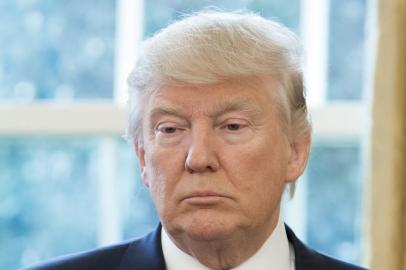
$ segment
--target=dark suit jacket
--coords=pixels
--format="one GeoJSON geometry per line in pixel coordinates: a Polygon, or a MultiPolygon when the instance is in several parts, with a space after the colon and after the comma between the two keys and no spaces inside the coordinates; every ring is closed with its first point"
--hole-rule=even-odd
{"type": "MultiPolygon", "coordinates": [[[[166,268],[161,246],[161,236],[160,232],[161,228],[160,226],[154,231],[140,239],[127,242],[113,246],[98,249],[88,252],[67,256],[36,266],[26,269],[27,270],[165,270],[166,268]]],[[[365,270],[365,269],[339,261],[321,254],[307,247],[298,239],[290,228],[286,226],[286,230],[288,238],[293,247],[295,254],[295,270],[365,270]]]]}

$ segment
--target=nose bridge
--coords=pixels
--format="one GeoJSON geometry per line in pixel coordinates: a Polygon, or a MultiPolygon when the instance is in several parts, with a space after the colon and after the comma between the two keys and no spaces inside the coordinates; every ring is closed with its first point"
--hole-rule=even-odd
{"type": "Polygon", "coordinates": [[[203,123],[199,123],[192,128],[191,138],[187,154],[185,167],[191,172],[200,172],[208,170],[212,171],[217,170],[218,166],[218,161],[216,156],[215,141],[215,136],[214,132],[208,124],[203,123]]]}

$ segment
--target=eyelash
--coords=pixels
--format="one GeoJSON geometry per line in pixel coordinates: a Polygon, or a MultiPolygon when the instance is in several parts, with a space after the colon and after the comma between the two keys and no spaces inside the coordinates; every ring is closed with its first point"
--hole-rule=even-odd
{"type": "Polygon", "coordinates": [[[157,130],[166,134],[172,134],[176,132],[179,128],[168,126],[170,127],[166,127],[158,128],[157,130]],[[173,130],[173,132],[168,132],[169,129],[173,130]]]}
{"type": "Polygon", "coordinates": [[[224,128],[229,130],[232,131],[236,131],[240,130],[243,126],[240,124],[236,123],[232,123],[230,124],[226,124],[224,127],[224,128]],[[236,127],[237,129],[234,128],[236,127]]]}
{"type": "Polygon", "coordinates": [[[222,129],[226,130],[227,132],[234,133],[241,132],[242,130],[248,126],[248,123],[242,123],[238,121],[237,122],[229,121],[230,122],[223,125],[222,124],[222,129]]]}
{"type": "Polygon", "coordinates": [[[159,123],[155,126],[155,133],[157,134],[161,134],[164,136],[171,136],[176,134],[180,131],[184,129],[177,124],[172,122],[168,122],[162,123],[163,122],[159,123]]]}

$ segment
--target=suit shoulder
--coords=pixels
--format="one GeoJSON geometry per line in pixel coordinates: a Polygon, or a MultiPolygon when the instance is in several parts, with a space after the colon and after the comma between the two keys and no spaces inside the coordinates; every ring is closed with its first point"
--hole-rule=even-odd
{"type": "Polygon", "coordinates": [[[129,241],[110,246],[99,248],[92,250],[58,257],[31,267],[23,269],[21,270],[80,270],[103,269],[116,269],[119,265],[123,256],[128,248],[132,243],[137,242],[137,240],[129,241]]]}
{"type": "Polygon", "coordinates": [[[285,224],[285,227],[288,239],[293,248],[295,256],[295,265],[299,268],[305,270],[315,269],[342,270],[367,270],[367,269],[348,263],[339,260],[318,252],[307,246],[299,240],[291,229],[285,224]]]}
{"type": "Polygon", "coordinates": [[[336,259],[323,254],[321,254],[319,255],[323,258],[324,262],[323,264],[325,265],[326,269],[333,270],[366,270],[368,269],[355,265],[342,261],[336,259]]]}

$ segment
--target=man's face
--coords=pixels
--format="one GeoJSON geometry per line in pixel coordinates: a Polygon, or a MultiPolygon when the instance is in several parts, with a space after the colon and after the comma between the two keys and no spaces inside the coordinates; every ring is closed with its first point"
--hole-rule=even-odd
{"type": "Polygon", "coordinates": [[[280,90],[276,78],[267,78],[254,86],[244,82],[224,83],[213,86],[199,87],[174,86],[162,87],[148,100],[143,125],[143,145],[136,146],[144,182],[149,188],[155,205],[164,227],[172,236],[184,234],[196,240],[207,240],[226,239],[236,233],[259,230],[271,232],[278,219],[281,195],[287,182],[295,180],[302,171],[307,154],[303,155],[297,151],[308,150],[308,140],[306,147],[297,147],[289,141],[282,129],[272,91],[280,90]]]}

